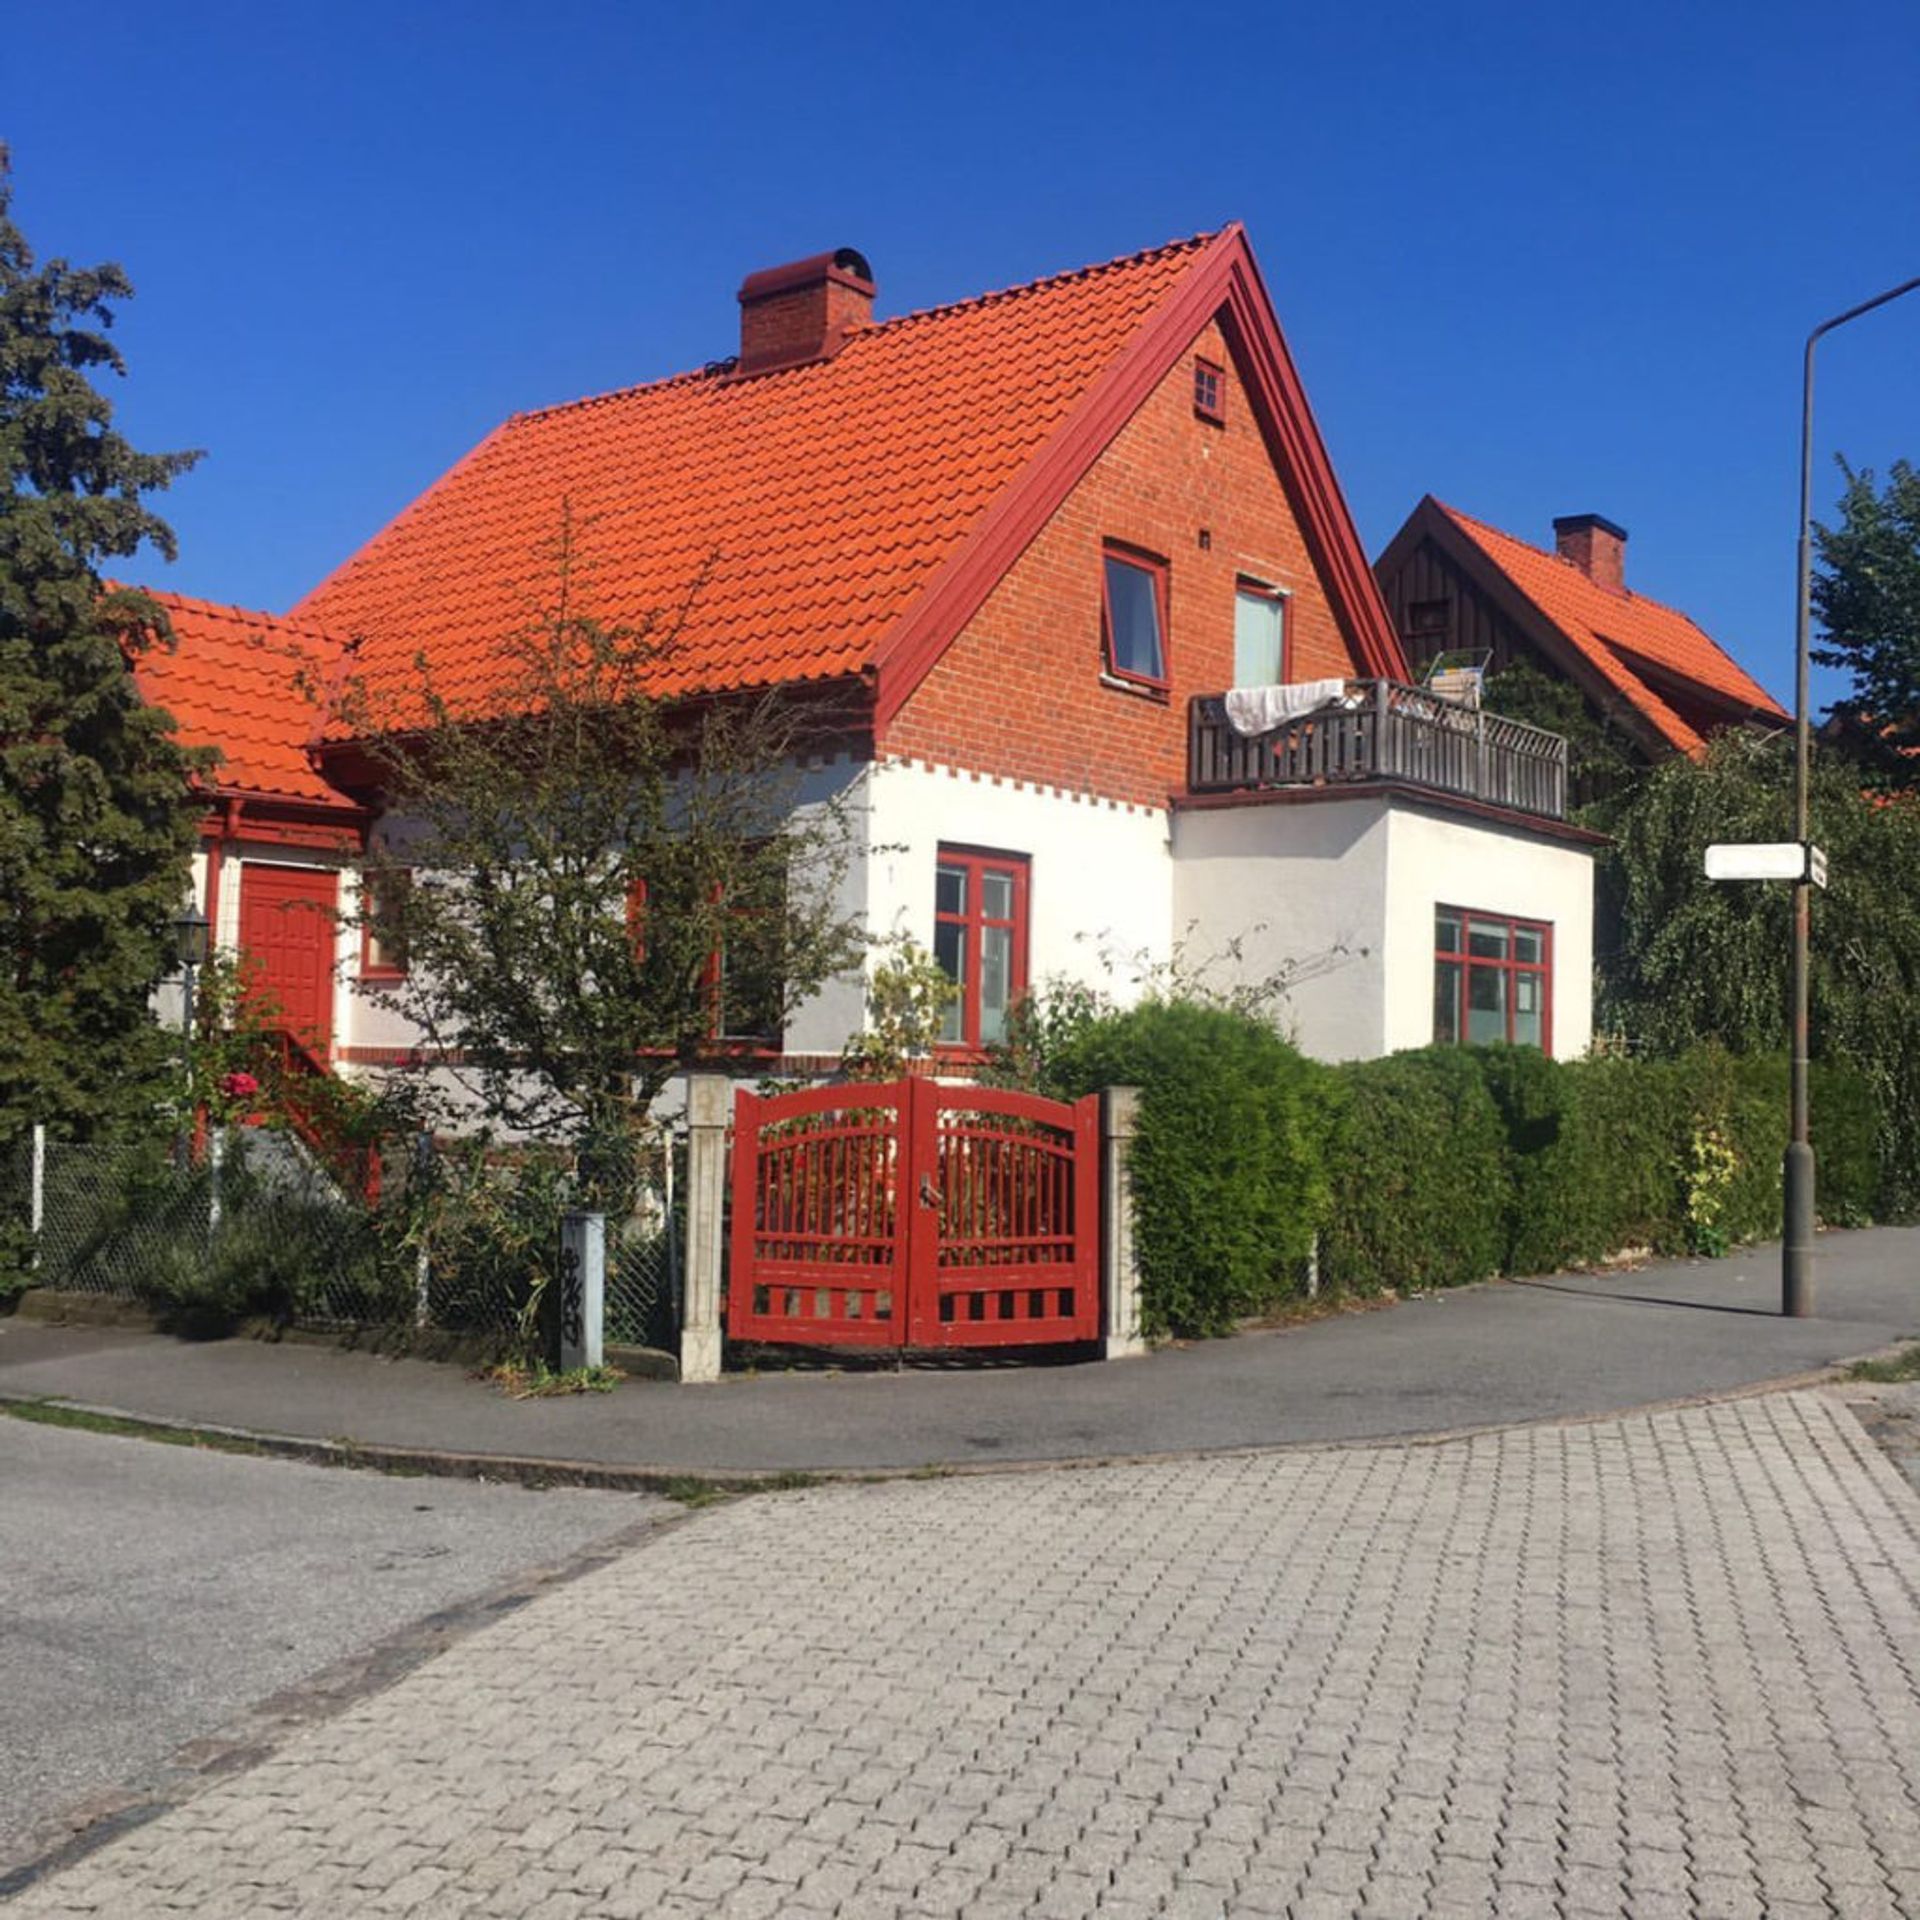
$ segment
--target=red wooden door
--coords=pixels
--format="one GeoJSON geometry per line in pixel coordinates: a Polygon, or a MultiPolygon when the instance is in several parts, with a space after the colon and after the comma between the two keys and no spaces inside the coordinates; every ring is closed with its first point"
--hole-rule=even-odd
{"type": "Polygon", "coordinates": [[[743,1089],[736,1099],[727,1329],[732,1339],[832,1345],[959,1347],[1092,1340],[1100,1335],[1098,1098],[1094,1095],[1071,1106],[1010,1091],[941,1087],[924,1080],[870,1086],[817,1088],[767,1099],[743,1089]]]}
{"type": "Polygon", "coordinates": [[[328,1060],[332,1038],[337,876],[332,870],[263,865],[249,862],[242,867],[240,898],[240,944],[249,987],[269,1009],[272,1025],[284,1027],[323,1064],[328,1060]]]}

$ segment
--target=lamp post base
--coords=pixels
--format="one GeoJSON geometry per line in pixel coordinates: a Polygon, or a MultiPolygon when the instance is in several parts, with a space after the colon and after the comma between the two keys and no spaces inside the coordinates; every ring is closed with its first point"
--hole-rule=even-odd
{"type": "Polygon", "coordinates": [[[1786,1148],[1783,1171],[1784,1225],[1782,1277],[1782,1314],[1787,1317],[1809,1317],[1813,1312],[1815,1193],[1815,1162],[1812,1147],[1804,1140],[1794,1140],[1786,1148]]]}

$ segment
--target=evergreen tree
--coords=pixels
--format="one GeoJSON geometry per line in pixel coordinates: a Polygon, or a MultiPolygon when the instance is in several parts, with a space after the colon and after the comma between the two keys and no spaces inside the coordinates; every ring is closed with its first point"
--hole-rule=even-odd
{"type": "Polygon", "coordinates": [[[1855,470],[1840,462],[1847,481],[1838,524],[1816,528],[1818,567],[1811,594],[1826,640],[1811,656],[1820,664],[1847,669],[1853,683],[1849,696],[1832,708],[1841,738],[1857,752],[1880,785],[1920,788],[1920,474],[1906,461],[1895,461],[1883,492],[1870,470],[1855,470]]]}
{"type": "Polygon", "coordinates": [[[186,899],[197,818],[189,793],[191,774],[209,758],[180,748],[167,715],[140,703],[131,666],[142,647],[172,643],[162,608],[138,591],[105,587],[100,568],[149,544],[171,559],[173,533],[142,501],[192,465],[197,454],[141,454],[111,427],[111,405],[92,382],[101,370],[124,374],[123,358],[106,337],[114,305],[133,291],[119,266],[78,269],[57,258],[40,266],[12,218],[10,166],[0,146],[0,460],[8,485],[0,501],[0,1146],[37,1120],[81,1137],[142,1115],[162,1090],[171,1046],[150,1015],[150,993],[171,966],[169,922],[186,899]]]}

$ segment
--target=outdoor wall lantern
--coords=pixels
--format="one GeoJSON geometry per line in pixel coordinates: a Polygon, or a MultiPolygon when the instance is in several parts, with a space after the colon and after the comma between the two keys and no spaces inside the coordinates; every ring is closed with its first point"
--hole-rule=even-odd
{"type": "Polygon", "coordinates": [[[189,974],[206,963],[209,954],[210,932],[208,919],[197,907],[190,904],[170,922],[175,938],[175,958],[182,971],[189,974]]]}

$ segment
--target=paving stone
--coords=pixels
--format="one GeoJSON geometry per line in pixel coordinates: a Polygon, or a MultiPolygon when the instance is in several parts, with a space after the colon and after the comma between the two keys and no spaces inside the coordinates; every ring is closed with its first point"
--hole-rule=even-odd
{"type": "Polygon", "coordinates": [[[1920,1914],[1920,1504],[1829,1397],[1806,1392],[1425,1446],[1311,1450],[992,1478],[824,1487],[717,1508],[454,1644],[405,1679],[15,1898],[8,1920],[368,1914],[371,1920],[600,1920],[702,1913],[742,1920],[1220,1916],[1705,1916],[1707,1920],[1920,1914]]]}

